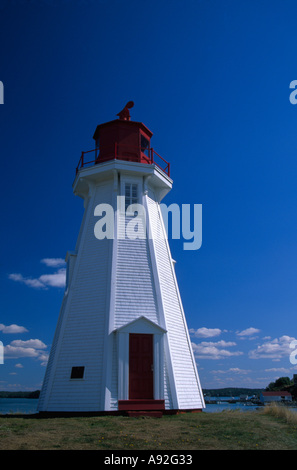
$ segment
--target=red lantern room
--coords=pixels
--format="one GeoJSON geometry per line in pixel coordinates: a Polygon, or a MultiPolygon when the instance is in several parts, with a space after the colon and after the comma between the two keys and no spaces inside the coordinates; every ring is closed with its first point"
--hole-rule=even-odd
{"type": "Polygon", "coordinates": [[[151,148],[150,141],[153,134],[142,122],[131,121],[129,109],[134,106],[133,101],[129,101],[120,113],[118,113],[119,119],[114,120],[98,125],[93,136],[95,143],[95,150],[83,152],[77,168],[77,173],[80,168],[90,164],[98,164],[114,159],[147,164],[155,164],[170,177],[170,164],[165,160],[151,148]],[[96,156],[87,162],[85,154],[91,153],[96,156]]]}
{"type": "Polygon", "coordinates": [[[119,119],[108,122],[97,126],[96,130],[93,137],[96,143],[97,155],[96,163],[99,163],[116,158],[122,160],[151,164],[150,151],[150,140],[153,134],[143,123],[131,121],[129,110],[134,104],[131,100],[119,114],[118,112],[119,119]]]}

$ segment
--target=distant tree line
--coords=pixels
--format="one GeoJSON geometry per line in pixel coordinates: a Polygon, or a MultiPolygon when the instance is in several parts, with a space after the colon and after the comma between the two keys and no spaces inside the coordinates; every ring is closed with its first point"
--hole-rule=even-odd
{"type": "Polygon", "coordinates": [[[275,382],[271,382],[266,388],[266,391],[281,391],[288,387],[288,386],[292,386],[294,384],[292,380],[288,377],[279,377],[275,382]]]}
{"type": "Polygon", "coordinates": [[[260,389],[240,388],[223,388],[219,389],[203,389],[203,392],[205,396],[212,397],[237,397],[241,395],[254,396],[252,395],[260,396],[260,393],[265,389],[260,389]]]}
{"type": "Polygon", "coordinates": [[[36,390],[36,391],[27,392],[23,391],[14,392],[6,391],[0,391],[0,398],[39,398],[40,392],[40,390],[36,390]]]}
{"type": "Polygon", "coordinates": [[[297,397],[297,384],[296,377],[297,379],[296,375],[292,380],[288,377],[282,377],[278,378],[275,382],[271,382],[266,388],[266,391],[287,391],[292,394],[293,397],[296,401],[297,397]]]}
{"type": "Polygon", "coordinates": [[[297,374],[291,379],[288,377],[282,377],[278,378],[275,382],[271,382],[266,388],[259,389],[241,388],[232,388],[210,389],[203,389],[204,395],[210,397],[237,397],[241,395],[246,395],[251,396],[255,395],[259,397],[262,391],[287,391],[292,394],[293,398],[297,401],[297,374]]]}

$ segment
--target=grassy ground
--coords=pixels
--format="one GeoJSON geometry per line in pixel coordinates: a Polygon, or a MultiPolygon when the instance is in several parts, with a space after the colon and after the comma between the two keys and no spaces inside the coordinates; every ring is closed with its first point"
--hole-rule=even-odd
{"type": "Polygon", "coordinates": [[[185,414],[173,416],[164,416],[160,419],[156,418],[131,418],[110,416],[102,417],[82,417],[39,419],[28,417],[0,417],[0,450],[58,450],[137,450],[251,450],[255,449],[268,450],[297,450],[297,419],[291,416],[293,412],[288,409],[289,414],[270,409],[264,411],[251,412],[233,411],[214,413],[185,414]]]}

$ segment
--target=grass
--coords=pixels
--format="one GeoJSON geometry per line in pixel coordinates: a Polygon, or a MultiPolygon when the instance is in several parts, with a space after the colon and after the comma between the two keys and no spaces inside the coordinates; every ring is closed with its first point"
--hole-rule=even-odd
{"type": "Polygon", "coordinates": [[[77,417],[40,419],[33,417],[20,416],[14,417],[0,416],[0,450],[125,450],[274,450],[297,450],[297,416],[292,410],[279,407],[266,407],[261,411],[225,411],[218,413],[212,413],[184,414],[172,416],[164,416],[160,419],[156,418],[129,418],[116,416],[94,417],[77,417]]]}
{"type": "Polygon", "coordinates": [[[297,413],[292,411],[290,408],[285,406],[279,405],[275,403],[271,403],[269,406],[265,406],[262,412],[264,414],[276,417],[294,426],[297,426],[297,413]]]}

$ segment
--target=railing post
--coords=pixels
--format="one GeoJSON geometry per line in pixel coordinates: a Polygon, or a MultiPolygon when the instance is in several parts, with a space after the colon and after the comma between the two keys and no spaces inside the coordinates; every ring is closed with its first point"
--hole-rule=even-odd
{"type": "Polygon", "coordinates": [[[154,152],[153,148],[151,148],[151,161],[152,165],[154,162],[154,158],[153,154],[154,152]]]}
{"type": "Polygon", "coordinates": [[[168,175],[170,178],[170,164],[168,161],[168,175]]]}
{"type": "Polygon", "coordinates": [[[82,152],[81,159],[81,168],[83,168],[84,164],[84,152],[82,152]]]}
{"type": "Polygon", "coordinates": [[[115,142],[115,153],[114,158],[117,159],[117,142],[115,142]]]}

